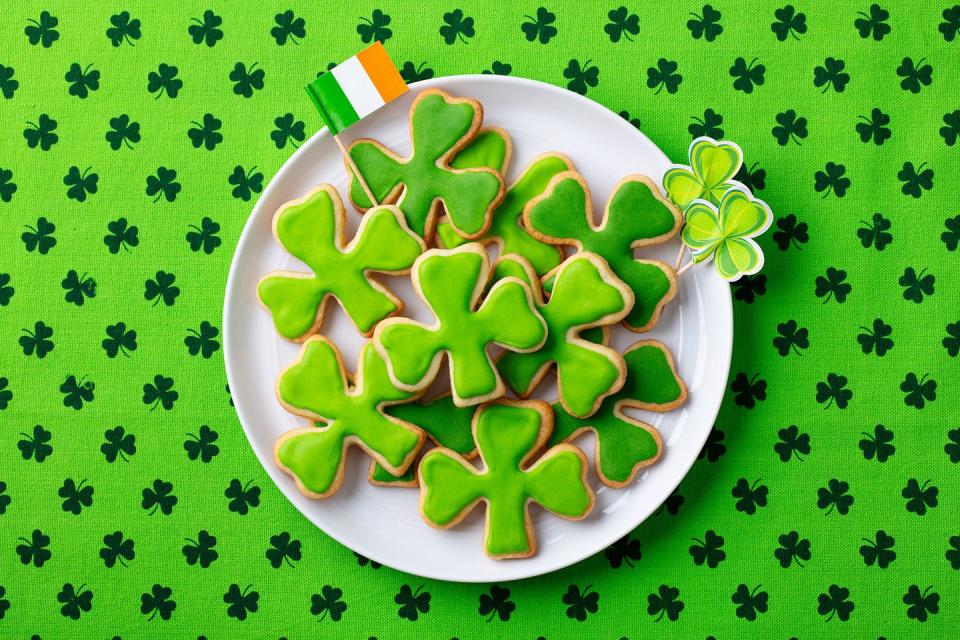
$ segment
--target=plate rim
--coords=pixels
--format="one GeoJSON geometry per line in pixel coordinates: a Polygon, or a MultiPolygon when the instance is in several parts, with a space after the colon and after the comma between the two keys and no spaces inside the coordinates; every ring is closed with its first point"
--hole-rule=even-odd
{"type": "MultiPolygon", "coordinates": [[[[239,388],[235,383],[232,362],[233,325],[236,321],[231,310],[231,300],[235,298],[242,267],[237,257],[241,248],[250,241],[262,203],[269,201],[273,191],[280,188],[278,177],[301,155],[331,135],[325,127],[316,132],[282,163],[250,211],[234,249],[225,287],[222,312],[223,354],[227,383],[231,390],[239,388]]],[[[646,135],[606,107],[584,96],[545,82],[525,78],[487,74],[460,74],[433,78],[408,84],[411,91],[443,86],[444,82],[474,82],[535,87],[581,103],[608,120],[616,119],[621,122],[626,135],[639,136],[669,164],[673,164],[669,157],[646,135]]],[[[425,578],[458,583],[486,583],[492,581],[487,577],[475,577],[460,574],[456,578],[412,567],[398,567],[393,560],[386,561],[375,551],[371,551],[344,540],[339,531],[335,534],[320,526],[295,503],[280,484],[282,472],[273,464],[273,458],[265,459],[254,444],[250,430],[241,414],[240,403],[234,400],[233,408],[248,444],[264,470],[284,497],[309,523],[341,545],[395,570],[425,578]]],[[[528,565],[531,569],[509,577],[498,578],[498,582],[508,582],[535,577],[561,570],[603,551],[610,544],[606,542],[596,546],[586,547],[582,552],[569,555],[553,566],[528,565]]],[[[712,313],[722,313],[725,325],[729,327],[728,348],[722,354],[724,362],[722,388],[727,387],[732,359],[734,331],[732,299],[729,284],[720,279],[725,295],[721,296],[722,309],[716,309],[712,313]]],[[[615,540],[628,534],[648,519],[664,502],[660,502],[648,510],[631,525],[610,536],[615,540]]],[[[687,463],[679,466],[682,471],[672,485],[665,501],[689,473],[697,459],[694,455],[687,463]]],[[[724,395],[720,394],[715,403],[707,412],[715,423],[724,395]]],[[[712,430],[712,426],[704,431],[697,448],[701,450],[712,430]]]]}

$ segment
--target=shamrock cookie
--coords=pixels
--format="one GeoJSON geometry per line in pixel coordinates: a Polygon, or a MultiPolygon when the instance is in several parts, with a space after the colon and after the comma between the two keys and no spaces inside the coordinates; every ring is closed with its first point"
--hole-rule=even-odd
{"type": "MultiPolygon", "coordinates": [[[[501,174],[505,172],[509,164],[512,153],[512,141],[507,132],[500,127],[485,127],[480,129],[476,136],[469,144],[459,151],[450,163],[451,167],[455,169],[489,168],[501,174]]],[[[450,232],[449,222],[444,222],[450,232]]]]}
{"type": "Polygon", "coordinates": [[[411,391],[423,390],[436,377],[444,352],[449,355],[452,395],[456,406],[470,406],[503,395],[504,385],[487,352],[489,344],[497,344],[511,351],[528,352],[540,348],[546,339],[545,323],[535,310],[529,286],[514,278],[508,277],[495,284],[480,303],[490,270],[488,254],[480,244],[472,243],[453,250],[432,249],[421,255],[413,265],[413,284],[418,294],[436,316],[437,322],[429,327],[406,318],[392,318],[379,324],[374,335],[375,343],[388,362],[390,379],[399,387],[411,391]]]}
{"type": "Polygon", "coordinates": [[[390,382],[385,363],[370,343],[363,348],[355,381],[351,388],[340,352],[323,336],[313,336],[303,346],[299,361],[283,372],[277,382],[276,391],[279,401],[287,410],[317,422],[317,426],[291,430],[280,437],[275,446],[275,458],[281,469],[293,477],[302,493],[312,498],[325,498],[336,492],[341,484],[345,468],[347,447],[353,445],[359,446],[395,476],[404,473],[416,457],[424,439],[424,432],[413,425],[384,413],[384,407],[413,399],[416,394],[396,389],[390,382]]]}
{"type": "MultiPolygon", "coordinates": [[[[398,418],[423,430],[428,438],[438,446],[452,450],[468,460],[476,455],[476,447],[473,440],[471,424],[475,407],[457,407],[448,393],[428,401],[424,401],[387,407],[385,412],[389,415],[398,418]]],[[[405,473],[399,476],[390,473],[375,461],[371,463],[368,477],[371,484],[382,486],[397,486],[412,487],[417,486],[416,463],[412,464],[405,473]]]]}
{"type": "MultiPolygon", "coordinates": [[[[507,385],[521,397],[529,397],[552,366],[556,364],[559,402],[567,412],[578,417],[585,417],[594,413],[604,397],[616,391],[623,385],[626,372],[623,360],[616,350],[585,340],[579,335],[581,330],[607,325],[621,321],[633,306],[634,297],[631,289],[613,274],[604,260],[592,253],[579,253],[570,257],[556,270],[553,288],[548,301],[544,302],[540,286],[533,286],[534,303],[547,324],[547,341],[534,353],[506,353],[497,361],[497,368],[507,385]]],[[[508,265],[524,265],[518,259],[499,262],[508,265]]]]}
{"type": "MultiPolygon", "coordinates": [[[[663,242],[672,237],[680,227],[682,217],[677,207],[663,197],[657,187],[645,176],[635,175],[627,176],[616,185],[606,207],[602,222],[595,227],[590,192],[583,178],[575,172],[564,172],[554,177],[544,194],[530,202],[524,211],[524,223],[538,239],[554,244],[575,246],[578,251],[592,252],[605,259],[616,276],[625,282],[634,293],[635,305],[623,322],[629,330],[638,332],[647,331],[655,325],[663,307],[676,294],[676,278],[673,269],[659,261],[634,259],[634,249],[663,242]]],[[[555,272],[544,277],[545,288],[550,289],[555,272]]]]}
{"type": "MultiPolygon", "coordinates": [[[[475,137],[483,117],[482,105],[475,100],[455,97],[436,89],[426,89],[418,95],[410,108],[410,129],[413,151],[410,157],[402,158],[374,140],[360,139],[350,145],[348,153],[379,203],[396,202],[411,229],[426,239],[432,236],[436,216],[441,203],[456,231],[467,238],[481,235],[489,226],[491,213],[503,197],[505,190],[501,176],[491,168],[454,169],[449,161],[475,137]]],[[[355,206],[363,212],[372,205],[354,175],[351,182],[350,197],[355,206]]]]}
{"type": "Polygon", "coordinates": [[[606,398],[593,416],[586,419],[579,419],[568,414],[560,405],[556,405],[556,425],[547,445],[571,441],[589,429],[596,434],[595,469],[601,481],[610,487],[622,487],[632,482],[639,470],[656,462],[662,454],[662,439],[655,428],[643,422],[627,416],[622,412],[625,407],[664,412],[674,409],[685,401],[687,394],[686,386],[677,373],[672,355],[662,343],[655,341],[640,341],[631,346],[623,355],[627,369],[626,381],[620,391],[606,398]]]}
{"type": "Polygon", "coordinates": [[[369,278],[370,272],[397,274],[406,272],[425,247],[422,240],[408,229],[399,210],[392,206],[377,207],[365,215],[353,240],[347,245],[344,235],[345,210],[335,188],[325,183],[302,198],[285,204],[277,212],[273,221],[274,237],[288,252],[305,263],[314,273],[309,274],[286,271],[271,272],[262,278],[257,289],[259,301],[271,314],[278,334],[290,340],[302,341],[321,326],[328,297],[334,296],[362,334],[369,335],[378,321],[401,310],[403,303],[380,284],[369,278]]]}
{"type": "Polygon", "coordinates": [[[553,420],[552,412],[547,404],[540,401],[494,402],[477,410],[473,423],[473,432],[483,465],[481,471],[451,450],[433,449],[425,454],[419,467],[421,513],[428,524],[443,529],[455,526],[481,501],[487,502],[484,544],[487,554],[496,559],[529,557],[536,552],[537,544],[528,508],[529,502],[535,502],[556,515],[571,520],[583,519],[591,510],[596,499],[586,481],[587,461],[581,450],[568,444],[559,444],[550,448],[532,463],[535,456],[549,436],[553,420]]]}
{"type": "MultiPolygon", "coordinates": [[[[475,240],[485,244],[497,243],[501,255],[514,254],[522,256],[530,262],[538,275],[543,275],[558,265],[562,259],[562,254],[557,248],[534,237],[520,224],[523,211],[529,201],[543,193],[552,178],[559,173],[573,169],[572,162],[560,153],[549,153],[537,157],[530,163],[516,182],[509,187],[503,200],[493,213],[490,228],[475,240]]],[[[480,136],[455,158],[455,164],[460,164],[462,156],[471,152],[463,162],[475,162],[484,157],[495,159],[501,157],[496,153],[497,141],[492,135],[481,140],[480,136]]],[[[448,248],[460,246],[468,241],[460,236],[448,222],[438,224],[437,233],[441,245],[448,248]]],[[[506,168],[492,163],[484,165],[504,172],[506,168]]]]}

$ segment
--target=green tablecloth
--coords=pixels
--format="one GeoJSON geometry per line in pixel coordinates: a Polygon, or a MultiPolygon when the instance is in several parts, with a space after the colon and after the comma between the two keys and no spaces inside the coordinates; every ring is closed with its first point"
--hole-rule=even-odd
{"type": "Polygon", "coordinates": [[[377,3],[309,3],[292,10],[270,3],[146,4],[5,3],[0,20],[0,602],[2,638],[136,638],[491,637],[941,638],[955,634],[960,620],[960,301],[960,207],[955,186],[960,180],[960,7],[946,2],[755,2],[603,4],[554,0],[546,6],[468,2],[420,8],[399,0],[377,3]],[[734,285],[736,337],[730,390],[702,459],[659,513],[603,554],[547,577],[503,585],[453,585],[407,576],[360,559],[309,524],[272,485],[243,437],[225,386],[219,330],[224,283],[236,239],[263,185],[319,122],[302,84],[374,38],[383,38],[408,79],[485,71],[536,78],[576,90],[626,116],[675,159],[683,160],[692,133],[731,138],[744,146],[752,186],[778,218],[762,243],[768,259],[763,273],[734,285]]]}

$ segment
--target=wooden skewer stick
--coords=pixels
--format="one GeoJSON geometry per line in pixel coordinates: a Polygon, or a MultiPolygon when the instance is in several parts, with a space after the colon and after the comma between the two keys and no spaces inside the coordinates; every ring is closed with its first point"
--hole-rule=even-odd
{"type": "Polygon", "coordinates": [[[674,269],[677,270],[680,266],[684,255],[686,251],[686,245],[681,242],[679,251],[674,264],[674,269]]]}
{"type": "Polygon", "coordinates": [[[357,167],[340,138],[338,134],[331,135],[341,151],[344,158],[356,178],[359,182],[370,202],[375,206],[379,204],[372,191],[357,167]]]}
{"type": "Polygon", "coordinates": [[[692,260],[686,264],[678,270],[676,271],[676,275],[679,276],[686,272],[687,271],[692,267],[694,266],[694,262],[692,260]]]}

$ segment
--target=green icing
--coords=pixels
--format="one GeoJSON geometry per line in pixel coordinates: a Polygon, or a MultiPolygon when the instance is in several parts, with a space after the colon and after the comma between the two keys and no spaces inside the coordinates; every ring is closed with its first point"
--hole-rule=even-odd
{"type": "Polygon", "coordinates": [[[506,170],[510,147],[510,141],[505,131],[493,128],[480,130],[476,136],[468,145],[458,152],[449,165],[456,169],[489,168],[501,173],[506,170]]]}
{"type": "MultiPolygon", "coordinates": [[[[458,408],[448,394],[429,401],[399,405],[388,407],[385,412],[419,428],[439,446],[450,449],[461,455],[468,456],[475,451],[471,425],[475,407],[458,408]]],[[[370,479],[378,484],[416,485],[416,465],[411,465],[405,473],[399,476],[394,475],[374,461],[371,466],[370,479]]]]}
{"type": "MultiPolygon", "coordinates": [[[[477,240],[484,241],[495,241],[499,243],[502,254],[517,254],[529,260],[538,275],[543,275],[561,263],[562,255],[557,248],[534,237],[521,225],[522,212],[529,202],[544,192],[556,174],[572,169],[568,159],[558,155],[544,155],[535,160],[528,166],[519,180],[510,187],[501,203],[494,212],[490,228],[477,240]]],[[[440,240],[444,247],[455,247],[467,242],[451,226],[441,223],[437,229],[440,240]]]]}
{"type": "MultiPolygon", "coordinates": [[[[577,246],[579,250],[596,253],[607,261],[614,273],[630,287],[634,294],[635,305],[624,321],[634,331],[648,330],[655,324],[662,306],[675,295],[675,275],[669,267],[659,262],[634,259],[633,248],[662,242],[674,234],[681,222],[679,212],[660,197],[659,192],[648,180],[639,176],[631,176],[621,182],[608,203],[602,223],[594,228],[589,192],[578,174],[570,172],[557,177],[549,193],[531,204],[524,213],[525,223],[551,243],[577,246]]],[[[552,288],[552,273],[545,279],[544,289],[552,288]]]]}
{"type": "MultiPolygon", "coordinates": [[[[349,154],[379,203],[396,198],[403,187],[397,203],[411,229],[426,239],[432,235],[438,204],[442,203],[451,223],[464,235],[475,235],[483,232],[489,224],[489,214],[503,195],[504,189],[502,180],[497,172],[484,168],[453,170],[448,163],[457,150],[475,135],[482,118],[482,112],[474,101],[457,99],[437,90],[426,90],[420,94],[411,107],[410,123],[413,151],[409,158],[400,158],[374,140],[358,140],[349,147],[349,154]]],[[[366,208],[372,205],[355,176],[351,179],[350,198],[360,208],[366,208]]]]}
{"type": "Polygon", "coordinates": [[[578,449],[563,445],[550,449],[533,465],[526,467],[548,436],[551,421],[549,407],[542,402],[487,404],[476,412],[474,434],[483,464],[482,472],[458,456],[437,449],[427,452],[420,464],[422,514],[429,522],[439,527],[453,526],[465,516],[480,499],[487,502],[485,545],[487,553],[494,557],[526,557],[535,552],[536,544],[527,507],[528,501],[534,501],[555,514],[569,518],[583,518],[592,507],[593,495],[585,481],[586,462],[578,449]]]}
{"type": "Polygon", "coordinates": [[[284,372],[277,383],[277,395],[283,405],[293,411],[317,421],[317,428],[296,429],[283,435],[277,443],[275,454],[279,465],[296,479],[302,491],[314,497],[326,497],[337,490],[344,471],[346,447],[355,443],[396,474],[404,472],[413,460],[423,441],[423,433],[413,426],[383,413],[384,405],[409,400],[414,394],[396,389],[390,381],[385,363],[370,342],[361,351],[359,369],[354,386],[350,388],[341,357],[335,346],[325,338],[315,335],[304,344],[299,361],[284,372]]]}
{"type": "Polygon", "coordinates": [[[375,337],[388,359],[392,377],[401,387],[422,388],[429,384],[435,376],[444,351],[450,359],[451,385],[455,403],[459,406],[474,404],[503,394],[503,384],[487,353],[487,346],[494,343],[513,351],[534,350],[544,343],[546,332],[543,320],[535,312],[528,287],[519,281],[509,279],[496,283],[477,309],[481,293],[488,279],[490,269],[487,254],[479,244],[472,244],[456,249],[427,251],[414,265],[417,292],[438,319],[436,324],[428,326],[403,318],[390,319],[378,326],[375,337]]]}
{"type": "Polygon", "coordinates": [[[396,273],[408,270],[423,249],[422,243],[405,225],[402,217],[394,207],[380,207],[370,210],[363,218],[354,240],[347,246],[343,233],[345,211],[334,187],[325,184],[303,199],[284,205],[275,216],[274,232],[282,246],[311,269],[313,274],[277,272],[266,275],[258,285],[258,297],[271,314],[278,333],[289,340],[300,340],[314,331],[322,322],[326,300],[330,295],[336,298],[361,333],[368,334],[377,322],[399,310],[401,304],[384,287],[369,279],[368,272],[396,273]]]}
{"type": "Polygon", "coordinates": [[[555,444],[573,439],[584,430],[592,430],[596,433],[597,445],[595,465],[598,475],[604,483],[613,486],[622,486],[632,480],[640,469],[656,461],[662,449],[662,442],[655,429],[643,422],[624,415],[622,411],[624,407],[643,408],[655,411],[669,410],[685,398],[686,389],[674,369],[665,347],[657,341],[636,342],[623,356],[627,367],[626,381],[621,390],[605,399],[596,413],[590,418],[580,419],[570,415],[559,404],[555,405],[555,427],[548,444],[555,444]]]}
{"type": "Polygon", "coordinates": [[[498,369],[507,385],[519,395],[527,397],[554,363],[557,369],[559,399],[565,410],[576,416],[585,417],[593,413],[604,396],[617,389],[622,381],[623,360],[615,350],[586,342],[577,336],[579,329],[619,322],[630,308],[632,301],[630,290],[610,272],[602,260],[591,254],[580,253],[564,262],[557,272],[552,293],[547,303],[538,302],[537,309],[547,324],[547,338],[541,349],[531,353],[506,353],[498,362],[498,369]]]}

